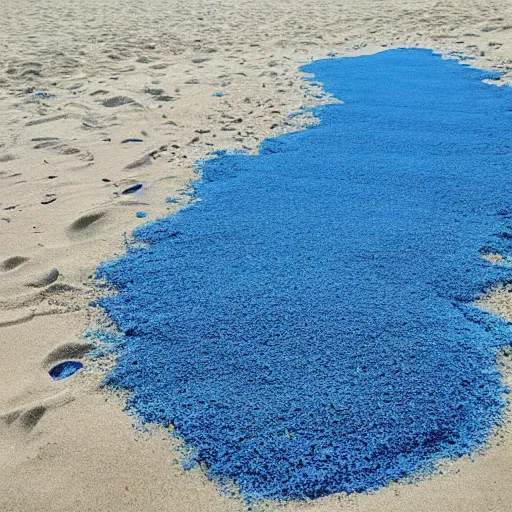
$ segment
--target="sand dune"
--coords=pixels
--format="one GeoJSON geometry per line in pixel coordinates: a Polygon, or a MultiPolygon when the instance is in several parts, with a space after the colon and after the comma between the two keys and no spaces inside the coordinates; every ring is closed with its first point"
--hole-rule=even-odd
{"type": "MultiPolygon", "coordinates": [[[[143,434],[131,426],[136,421],[123,412],[123,399],[98,389],[109,362],[84,361],[85,369],[70,380],[52,381],[47,372],[51,365],[66,357],[82,358],[89,348],[81,334],[101,320],[88,304],[99,293],[89,278],[99,263],[123,251],[124,235],[142,223],[177,210],[188,201],[187,185],[194,176],[193,163],[215,149],[255,149],[263,138],[296,129],[308,122],[307,116],[288,119],[289,112],[328,100],[301,80],[298,65],[329,55],[356,55],[393,47],[421,46],[475,57],[475,65],[505,72],[504,83],[512,79],[512,9],[508,1],[428,2],[424,1],[356,2],[235,2],[224,0],[210,2],[149,0],[145,2],[49,0],[5,0],[0,21],[0,348],[0,509],[8,511],[244,510],[243,502],[223,494],[197,469],[185,472],[173,461],[180,458],[171,435],[159,427],[143,434]],[[145,220],[136,216],[137,212],[147,212],[145,220]]],[[[442,474],[411,485],[398,484],[370,496],[335,496],[314,502],[288,505],[288,510],[490,511],[505,512],[511,509],[512,434],[505,427],[484,454],[446,466],[442,474]]],[[[507,315],[512,311],[503,292],[485,300],[484,305],[507,315]]],[[[273,504],[258,506],[273,510],[273,504]]]]}

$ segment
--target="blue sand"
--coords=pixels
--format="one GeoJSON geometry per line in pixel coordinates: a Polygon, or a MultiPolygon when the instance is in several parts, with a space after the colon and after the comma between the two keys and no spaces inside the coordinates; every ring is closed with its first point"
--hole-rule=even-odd
{"type": "Polygon", "coordinates": [[[130,138],[126,139],[123,139],[125,140],[121,141],[122,144],[129,143],[138,143],[143,142],[143,140],[138,138],[130,138]]]}
{"type": "Polygon", "coordinates": [[[64,361],[51,368],[49,372],[50,376],[55,380],[60,380],[69,377],[74,374],[83,367],[82,363],[75,361],[64,361]]]}
{"type": "Polygon", "coordinates": [[[35,96],[45,99],[49,99],[54,98],[57,96],[54,94],[48,93],[43,91],[39,91],[34,93],[35,96]]]}
{"type": "Polygon", "coordinates": [[[136,212],[136,217],[139,218],[145,218],[147,217],[147,213],[141,211],[137,211],[139,212],[136,212]]]}
{"type": "Polygon", "coordinates": [[[145,421],[172,425],[191,450],[191,458],[220,483],[233,481],[248,500],[258,497],[289,499],[312,498],[340,491],[366,491],[432,467],[440,458],[466,455],[485,442],[493,426],[498,425],[506,401],[496,364],[497,350],[510,342],[510,325],[471,304],[485,289],[512,279],[512,268],[487,262],[480,256],[494,251],[512,257],[512,89],[481,82],[498,76],[445,60],[425,50],[394,50],[370,56],[319,61],[302,68],[324,84],[325,90],[344,102],[316,109],[320,124],[303,131],[264,141],[258,156],[222,154],[202,164],[202,177],[194,186],[199,201],[169,217],[136,229],[135,242],[124,257],[101,266],[97,273],[120,291],[99,301],[124,335],[119,361],[106,383],[133,392],[128,406],[145,421]]]}
{"type": "Polygon", "coordinates": [[[133,186],[126,189],[122,191],[122,194],[126,195],[127,194],[131,194],[136,192],[142,188],[142,184],[137,184],[133,186]]]}

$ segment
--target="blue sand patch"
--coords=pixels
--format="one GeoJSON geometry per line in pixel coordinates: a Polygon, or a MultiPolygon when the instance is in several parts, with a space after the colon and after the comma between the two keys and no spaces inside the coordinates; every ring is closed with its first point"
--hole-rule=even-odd
{"type": "Polygon", "coordinates": [[[142,184],[137,184],[124,190],[122,192],[123,195],[131,194],[136,192],[142,188],[142,184]]]}
{"type": "Polygon", "coordinates": [[[122,144],[129,143],[139,143],[143,142],[143,140],[138,138],[127,138],[129,139],[125,139],[121,142],[122,144]]]}
{"type": "Polygon", "coordinates": [[[69,377],[74,374],[83,367],[82,363],[75,361],[65,361],[56,365],[50,369],[49,373],[51,377],[55,380],[60,380],[69,377]]]}
{"type": "Polygon", "coordinates": [[[193,185],[200,200],[171,216],[143,226],[134,232],[136,243],[146,244],[99,268],[97,275],[113,284],[120,292],[99,301],[124,335],[125,345],[107,384],[132,391],[129,406],[145,421],[173,424],[208,474],[220,482],[233,481],[248,499],[259,497],[290,499],[312,498],[340,491],[349,493],[377,488],[423,469],[431,469],[440,458],[466,455],[483,444],[503,413],[506,392],[496,366],[496,352],[510,340],[510,324],[471,305],[484,290],[512,279],[512,269],[484,261],[480,255],[490,251],[512,256],[512,89],[484,84],[483,79],[497,76],[443,59],[425,50],[394,50],[370,56],[318,61],[302,68],[324,84],[325,90],[344,102],[316,109],[321,124],[263,142],[259,155],[224,154],[203,163],[202,178],[193,185]]]}
{"type": "Polygon", "coordinates": [[[56,95],[54,94],[48,93],[44,91],[37,91],[39,92],[35,92],[34,95],[40,98],[47,99],[51,99],[56,97],[56,95]]]}
{"type": "Polygon", "coordinates": [[[147,213],[141,211],[137,211],[139,212],[136,212],[136,217],[139,218],[145,218],[147,217],[147,213]]]}
{"type": "Polygon", "coordinates": [[[211,96],[218,97],[222,97],[226,94],[222,92],[216,92],[211,96]]]}

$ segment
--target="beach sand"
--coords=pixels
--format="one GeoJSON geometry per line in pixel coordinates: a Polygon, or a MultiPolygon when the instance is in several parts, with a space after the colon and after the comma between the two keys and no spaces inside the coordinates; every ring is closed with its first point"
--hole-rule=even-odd
{"type": "MultiPolygon", "coordinates": [[[[123,252],[125,235],[142,223],[173,212],[185,204],[195,161],[218,149],[256,149],[261,139],[300,128],[304,120],[289,121],[289,112],[324,101],[310,95],[316,86],[303,83],[298,66],[334,52],[340,56],[370,53],[393,47],[422,47],[474,56],[476,66],[505,72],[502,82],[512,81],[512,7],[508,1],[437,2],[392,0],[387,2],[351,1],[339,5],[323,0],[297,2],[148,0],[144,2],[53,0],[4,0],[0,22],[0,350],[0,511],[224,511],[248,509],[239,498],[221,494],[198,468],[185,472],[180,466],[176,440],[161,426],[142,433],[135,420],[123,411],[123,398],[98,387],[110,363],[84,361],[85,369],[69,380],[53,381],[47,373],[53,363],[65,357],[80,357],[90,349],[82,334],[101,320],[89,303],[99,293],[90,278],[99,263],[123,252]],[[139,182],[143,187],[133,195],[121,193],[139,182]],[[140,210],[148,214],[143,220],[135,215],[140,210]]],[[[505,425],[491,441],[488,449],[472,458],[442,465],[439,474],[407,484],[394,484],[371,495],[333,496],[307,503],[289,503],[284,510],[339,511],[483,511],[506,512],[512,510],[512,430],[505,425]]],[[[512,318],[512,303],[508,290],[502,290],[482,300],[482,306],[512,318]]],[[[502,357],[505,378],[510,384],[508,357],[502,357]]],[[[273,510],[277,504],[256,504],[256,509],[273,510]]]]}

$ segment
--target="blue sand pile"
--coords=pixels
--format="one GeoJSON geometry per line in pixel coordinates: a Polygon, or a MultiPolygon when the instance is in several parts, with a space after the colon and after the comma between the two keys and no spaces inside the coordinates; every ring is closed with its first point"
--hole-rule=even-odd
{"type": "Polygon", "coordinates": [[[344,103],[316,109],[320,125],[263,142],[259,156],[225,154],[204,163],[201,180],[194,185],[200,201],[170,217],[143,226],[135,232],[135,241],[150,244],[130,247],[127,256],[102,265],[97,273],[121,292],[100,301],[125,337],[118,362],[107,383],[134,392],[129,404],[145,421],[173,424],[209,475],[221,482],[233,480],[246,497],[311,498],[339,491],[354,492],[376,488],[427,467],[443,457],[466,455],[484,442],[503,411],[505,390],[496,367],[496,349],[507,344],[511,329],[505,322],[474,307],[471,302],[492,285],[512,279],[512,269],[482,260],[484,252],[512,255],[512,89],[484,84],[481,79],[497,76],[442,59],[425,50],[394,50],[371,56],[314,62],[304,68],[344,103]]]}
{"type": "Polygon", "coordinates": [[[74,374],[83,367],[82,363],[75,361],[65,361],[56,365],[50,369],[49,373],[51,377],[55,380],[60,380],[69,377],[74,374]]]}

